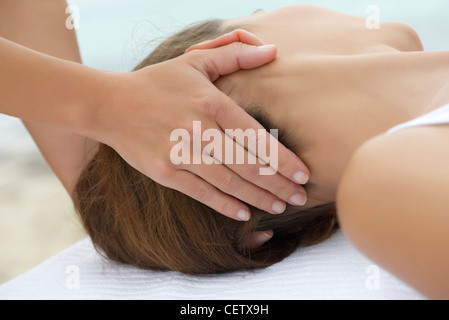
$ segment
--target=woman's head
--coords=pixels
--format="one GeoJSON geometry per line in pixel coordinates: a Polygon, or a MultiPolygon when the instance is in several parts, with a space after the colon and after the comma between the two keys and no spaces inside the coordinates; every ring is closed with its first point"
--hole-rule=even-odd
{"type": "MultiPolygon", "coordinates": [[[[142,268],[161,270],[174,270],[186,273],[216,273],[264,267],[282,260],[294,251],[300,244],[307,245],[316,243],[330,236],[337,226],[332,193],[336,189],[332,186],[305,209],[289,206],[282,215],[271,215],[251,207],[252,217],[248,222],[234,221],[176,191],[163,187],[132,168],[111,148],[101,145],[97,154],[81,176],[76,188],[77,198],[76,206],[84,224],[96,247],[110,259],[142,268]],[[249,244],[252,231],[274,230],[274,238],[258,248],[252,248],[249,244]]],[[[255,70],[239,72],[216,82],[217,87],[229,95],[243,107],[256,105],[262,113],[246,110],[269,129],[279,128],[281,143],[292,149],[308,162],[315,184],[325,188],[325,182],[332,177],[332,167],[319,166],[320,161],[334,164],[339,135],[323,135],[327,128],[335,128],[337,123],[335,94],[341,91],[332,75],[340,72],[346,56],[378,52],[400,51],[409,30],[397,33],[403,26],[383,24],[383,32],[371,32],[365,28],[365,19],[311,6],[295,6],[268,13],[260,12],[249,17],[225,21],[208,21],[191,27],[169,38],[151,53],[136,69],[168,60],[181,55],[192,45],[218,37],[238,27],[256,34],[264,43],[278,45],[278,59],[269,65],[255,70]],[[301,154],[291,135],[299,136],[308,144],[301,154]],[[276,125],[266,124],[266,118],[276,125]],[[324,118],[330,122],[318,122],[324,118]]]]}
{"type": "MultiPolygon", "coordinates": [[[[265,267],[282,260],[291,253],[301,244],[306,245],[316,243],[330,236],[336,227],[335,209],[332,203],[300,212],[300,208],[289,206],[282,215],[271,215],[251,207],[252,217],[249,222],[238,222],[225,217],[206,206],[174,190],[166,188],[156,183],[131,167],[112,149],[102,144],[96,155],[79,179],[76,189],[77,199],[76,206],[85,227],[97,249],[112,260],[147,269],[166,270],[174,270],[186,273],[217,273],[265,267]],[[270,241],[260,247],[251,249],[249,244],[251,232],[263,230],[274,230],[274,236],[270,241]]],[[[232,26],[225,27],[223,21],[216,20],[202,23],[191,27],[170,38],[153,51],[136,69],[168,60],[183,54],[188,47],[203,41],[213,39],[234,29],[232,26]]],[[[258,121],[264,122],[258,114],[253,114],[258,121]]]]}

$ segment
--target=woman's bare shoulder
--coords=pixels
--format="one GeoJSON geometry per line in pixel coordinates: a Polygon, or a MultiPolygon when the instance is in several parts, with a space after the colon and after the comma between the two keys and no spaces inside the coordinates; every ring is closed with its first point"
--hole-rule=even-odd
{"type": "Polygon", "coordinates": [[[339,187],[337,203],[339,221],[345,234],[351,242],[369,257],[431,297],[449,297],[449,275],[445,273],[449,266],[449,259],[446,246],[449,240],[449,125],[445,126],[421,127],[400,131],[390,135],[383,135],[370,140],[359,149],[349,164],[339,187]]]}
{"type": "Polygon", "coordinates": [[[350,162],[344,174],[339,187],[338,196],[342,206],[347,200],[351,203],[365,201],[380,203],[390,198],[394,201],[408,200],[407,202],[413,205],[417,202],[424,202],[425,196],[429,196],[442,188],[449,188],[449,125],[443,126],[432,126],[412,128],[387,135],[382,135],[370,140],[360,147],[350,162]]]}

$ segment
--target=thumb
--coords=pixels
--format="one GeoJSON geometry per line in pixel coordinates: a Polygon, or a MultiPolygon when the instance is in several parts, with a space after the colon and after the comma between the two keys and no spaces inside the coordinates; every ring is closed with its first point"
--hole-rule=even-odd
{"type": "Polygon", "coordinates": [[[247,45],[240,42],[236,42],[225,46],[209,50],[195,51],[186,54],[186,56],[191,57],[193,66],[207,76],[212,82],[216,81],[219,77],[231,74],[242,69],[251,69],[259,67],[271,62],[276,58],[277,53],[277,49],[275,45],[254,46],[247,45]]]}
{"type": "Polygon", "coordinates": [[[189,51],[197,50],[212,49],[227,45],[235,42],[239,42],[250,45],[257,46],[262,46],[263,42],[253,34],[245,30],[241,29],[236,29],[236,30],[221,36],[215,39],[202,42],[198,44],[192,46],[185,52],[191,52],[189,51]]]}

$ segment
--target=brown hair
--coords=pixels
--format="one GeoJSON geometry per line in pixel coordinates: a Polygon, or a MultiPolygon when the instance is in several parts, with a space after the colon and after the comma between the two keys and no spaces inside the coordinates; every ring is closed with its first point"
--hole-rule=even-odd
{"type": "MultiPolygon", "coordinates": [[[[249,222],[238,222],[224,216],[181,193],[158,184],[131,167],[111,148],[105,145],[100,145],[99,151],[80,177],[76,189],[76,206],[85,228],[98,251],[106,255],[109,259],[147,269],[162,270],[174,270],[189,274],[218,273],[265,267],[280,261],[292,253],[300,244],[307,245],[316,243],[328,238],[337,227],[334,204],[326,205],[303,211],[299,208],[291,206],[281,215],[272,215],[251,207],[252,217],[249,222]],[[268,242],[257,249],[248,249],[249,238],[252,232],[257,230],[274,230],[274,237],[268,242]]],[[[174,58],[183,54],[187,48],[194,44],[217,37],[229,31],[222,28],[221,20],[214,20],[195,25],[171,37],[154,50],[136,69],[174,58]]]]}

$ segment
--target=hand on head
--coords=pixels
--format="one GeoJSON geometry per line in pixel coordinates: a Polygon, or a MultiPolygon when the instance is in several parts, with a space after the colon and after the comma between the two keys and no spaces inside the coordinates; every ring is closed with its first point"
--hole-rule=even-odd
{"type": "MultiPolygon", "coordinates": [[[[263,46],[261,41],[252,34],[242,30],[237,30],[211,41],[204,42],[189,48],[185,54],[177,58],[161,63],[149,66],[130,74],[119,75],[111,85],[111,91],[116,99],[108,103],[107,111],[101,115],[100,128],[105,129],[100,141],[111,146],[131,165],[158,183],[181,192],[207,205],[213,209],[231,218],[244,221],[250,219],[250,212],[246,204],[277,215],[284,211],[287,202],[294,205],[303,204],[291,202],[292,196],[300,194],[305,200],[305,191],[302,185],[306,183],[309,175],[308,169],[295,154],[281,145],[278,149],[278,166],[275,174],[263,176],[259,174],[260,167],[267,166],[262,157],[257,164],[184,164],[174,165],[170,158],[170,150],[171,146],[168,142],[171,132],[177,129],[184,129],[191,134],[194,120],[202,124],[201,130],[215,129],[224,141],[228,138],[225,133],[225,129],[259,130],[264,128],[233,101],[213,85],[218,78],[244,69],[257,68],[274,60],[277,52],[275,45],[263,46]],[[126,91],[121,89],[126,82],[126,91]],[[122,108],[125,102],[128,108],[122,108]]],[[[242,146],[233,140],[233,150],[243,151],[246,159],[257,153],[246,144],[242,146]]],[[[267,145],[274,140],[265,130],[267,145]]]]}

